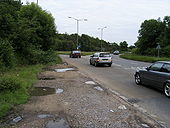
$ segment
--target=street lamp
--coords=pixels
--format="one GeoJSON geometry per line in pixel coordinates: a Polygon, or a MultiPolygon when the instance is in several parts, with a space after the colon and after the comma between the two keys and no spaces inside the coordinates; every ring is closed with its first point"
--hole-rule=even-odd
{"type": "Polygon", "coordinates": [[[77,50],[79,46],[78,40],[79,28],[79,21],[87,21],[87,19],[78,19],[73,17],[69,17],[67,18],[71,18],[77,21],[77,50]]]}
{"type": "Polygon", "coordinates": [[[158,59],[160,56],[160,50],[161,48],[159,43],[156,44],[158,44],[156,48],[158,51],[158,59]]]}
{"type": "Polygon", "coordinates": [[[98,28],[98,30],[101,30],[101,53],[102,51],[102,44],[103,32],[104,29],[107,28],[106,26],[102,28],[98,28]]]}

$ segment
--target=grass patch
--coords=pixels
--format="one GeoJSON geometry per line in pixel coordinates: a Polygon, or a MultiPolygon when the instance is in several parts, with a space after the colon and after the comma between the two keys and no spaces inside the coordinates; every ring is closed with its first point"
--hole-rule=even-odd
{"type": "MultiPolygon", "coordinates": [[[[68,55],[72,52],[70,51],[57,51],[57,54],[68,55]]],[[[90,55],[94,54],[96,52],[85,52],[81,51],[81,55],[83,56],[90,55]]]]}
{"type": "Polygon", "coordinates": [[[2,74],[0,74],[0,79],[4,78],[13,79],[13,78],[17,78],[17,81],[20,81],[20,88],[16,90],[6,90],[0,91],[0,117],[2,117],[6,115],[11,108],[15,105],[26,103],[26,102],[29,97],[28,90],[33,84],[37,79],[36,77],[38,72],[40,72],[43,66],[44,65],[32,65],[34,66],[29,66],[17,67],[13,69],[10,71],[6,72],[2,74]]]}
{"type": "Polygon", "coordinates": [[[14,106],[20,104],[26,103],[29,97],[30,97],[28,91],[31,87],[37,80],[37,74],[42,71],[42,68],[48,65],[52,65],[56,64],[61,63],[61,58],[57,56],[56,55],[55,61],[50,63],[46,65],[39,64],[35,65],[19,66],[12,69],[4,72],[0,72],[0,82],[1,82],[0,84],[2,85],[0,89],[0,118],[4,117],[9,111],[14,106]],[[14,87],[10,85],[11,82],[14,86],[14,87]],[[4,85],[9,87],[3,87],[4,85]],[[3,81],[3,84],[1,84],[2,83],[3,81]]]}
{"type": "Polygon", "coordinates": [[[120,55],[121,58],[133,60],[137,61],[150,62],[152,63],[158,61],[170,61],[170,58],[160,57],[162,58],[147,56],[141,56],[133,54],[127,53],[125,54],[120,55]]]}

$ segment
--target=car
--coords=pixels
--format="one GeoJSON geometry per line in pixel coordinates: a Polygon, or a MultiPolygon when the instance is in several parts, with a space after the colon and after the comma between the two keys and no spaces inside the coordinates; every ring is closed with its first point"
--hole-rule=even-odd
{"type": "Polygon", "coordinates": [[[112,53],[115,55],[119,55],[121,53],[117,50],[112,53]]]}
{"type": "Polygon", "coordinates": [[[151,86],[160,90],[164,92],[164,94],[168,97],[170,97],[170,61],[158,61],[154,63],[149,67],[143,69],[137,70],[134,76],[135,76],[135,81],[137,85],[142,85],[142,84],[151,86]]]}
{"type": "Polygon", "coordinates": [[[107,64],[110,68],[112,64],[112,58],[110,53],[106,52],[99,52],[97,53],[96,53],[91,56],[90,57],[90,65],[94,65],[96,67],[99,65],[103,65],[107,64]]]}
{"type": "Polygon", "coordinates": [[[73,51],[71,51],[70,56],[70,58],[81,58],[81,51],[75,50],[73,51]]]}

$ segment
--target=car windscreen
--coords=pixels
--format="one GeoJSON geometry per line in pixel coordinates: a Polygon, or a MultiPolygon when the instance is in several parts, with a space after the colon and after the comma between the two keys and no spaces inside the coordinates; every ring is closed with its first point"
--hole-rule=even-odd
{"type": "Polygon", "coordinates": [[[102,53],[101,52],[100,57],[110,57],[112,56],[108,53],[102,53]]]}
{"type": "Polygon", "coordinates": [[[80,53],[80,51],[74,51],[71,53],[80,53]]]}

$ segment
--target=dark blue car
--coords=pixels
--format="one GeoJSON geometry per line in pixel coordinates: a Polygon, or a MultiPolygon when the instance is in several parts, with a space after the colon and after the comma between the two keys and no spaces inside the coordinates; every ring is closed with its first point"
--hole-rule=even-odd
{"type": "Polygon", "coordinates": [[[163,91],[166,96],[169,97],[170,97],[170,61],[159,61],[154,63],[149,67],[148,67],[145,69],[137,70],[135,74],[135,81],[137,85],[142,85],[140,84],[149,85],[163,91]]]}

